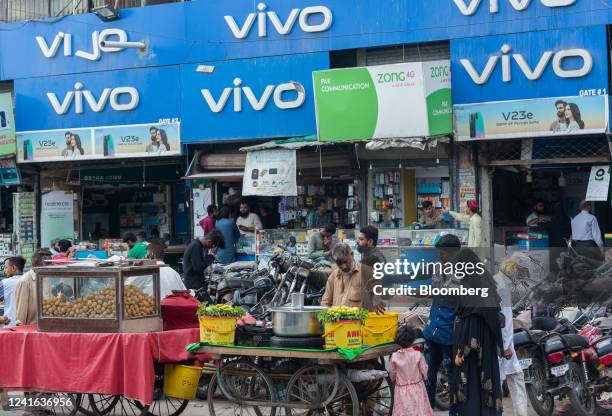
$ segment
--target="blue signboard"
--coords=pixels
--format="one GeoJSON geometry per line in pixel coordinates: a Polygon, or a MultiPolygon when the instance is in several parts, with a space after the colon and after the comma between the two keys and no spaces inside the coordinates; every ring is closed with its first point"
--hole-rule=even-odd
{"type": "Polygon", "coordinates": [[[180,72],[179,66],[77,74],[15,80],[15,111],[17,131],[26,131],[60,129],[150,123],[180,117],[180,72]]]}
{"type": "Polygon", "coordinates": [[[312,84],[312,72],[329,68],[329,55],[324,53],[227,61],[200,64],[181,65],[182,102],[182,127],[181,136],[183,144],[211,140],[219,140],[267,138],[311,135],[316,133],[316,125],[312,84]]]}
{"type": "Polygon", "coordinates": [[[480,38],[472,38],[451,41],[451,60],[453,104],[461,104],[549,97],[589,95],[607,95],[608,80],[607,35],[605,26],[592,27],[502,35],[480,38]]]}
{"type": "Polygon", "coordinates": [[[121,18],[111,22],[102,22],[92,14],[69,16],[56,21],[5,24],[0,32],[0,79],[8,79],[139,67],[183,64],[189,62],[247,58],[421,42],[543,30],[550,27],[571,28],[586,24],[601,25],[612,23],[612,8],[603,0],[385,0],[361,0],[357,2],[342,0],[270,0],[259,2],[248,0],[223,1],[202,0],[190,2],[121,10],[121,18]],[[106,41],[136,42],[129,48],[103,46],[106,41]]]}

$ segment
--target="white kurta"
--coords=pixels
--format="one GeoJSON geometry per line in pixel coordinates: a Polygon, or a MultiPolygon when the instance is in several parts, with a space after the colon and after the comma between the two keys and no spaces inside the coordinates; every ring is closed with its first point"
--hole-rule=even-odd
{"type": "Polygon", "coordinates": [[[501,299],[501,311],[505,318],[505,325],[502,329],[503,346],[504,350],[511,349],[512,351],[512,358],[508,360],[504,358],[500,358],[500,374],[501,380],[504,380],[508,374],[522,373],[522,368],[518,359],[514,348],[513,337],[514,333],[513,326],[513,317],[511,303],[511,290],[506,279],[508,279],[502,272],[498,272],[495,276],[495,280],[497,284],[498,293],[501,299]]]}

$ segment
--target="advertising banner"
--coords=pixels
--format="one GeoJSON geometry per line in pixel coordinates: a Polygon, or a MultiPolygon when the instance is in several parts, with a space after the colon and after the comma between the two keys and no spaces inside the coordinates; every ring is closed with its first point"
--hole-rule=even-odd
{"type": "Polygon", "coordinates": [[[319,141],[328,141],[366,140],[376,138],[420,137],[448,134],[452,132],[452,115],[450,67],[449,61],[434,61],[422,63],[408,63],[313,72],[319,141]]]}
{"type": "Polygon", "coordinates": [[[52,191],[42,195],[41,214],[41,245],[48,246],[53,239],[70,239],[74,238],[74,210],[73,212],[74,198],[73,193],[69,191],[52,191]]]}
{"type": "Polygon", "coordinates": [[[296,150],[276,149],[274,150],[267,150],[248,152],[246,160],[244,177],[242,195],[247,196],[251,195],[272,196],[297,196],[296,169],[296,150]]]}
{"type": "Polygon", "coordinates": [[[200,225],[200,221],[208,215],[206,210],[208,206],[212,204],[212,191],[210,187],[207,188],[201,185],[197,188],[193,188],[192,193],[193,215],[194,238],[204,236],[204,231],[200,225]]]}
{"type": "Polygon", "coordinates": [[[588,96],[560,97],[526,100],[495,102],[454,106],[455,128],[455,138],[459,141],[517,138],[528,138],[548,136],[562,136],[606,133],[608,126],[608,95],[588,96]]]}
{"type": "Polygon", "coordinates": [[[15,129],[15,125],[12,101],[11,93],[2,93],[0,96],[0,156],[4,155],[15,154],[16,152],[15,129]]]}
{"type": "Polygon", "coordinates": [[[607,201],[608,197],[608,192],[610,181],[610,175],[612,168],[609,166],[593,166],[591,170],[585,201],[607,201]]]}
{"type": "Polygon", "coordinates": [[[18,152],[18,163],[74,160],[172,156],[180,154],[180,125],[176,123],[160,124],[156,123],[136,125],[104,127],[85,129],[72,129],[25,132],[17,132],[18,152]]]}

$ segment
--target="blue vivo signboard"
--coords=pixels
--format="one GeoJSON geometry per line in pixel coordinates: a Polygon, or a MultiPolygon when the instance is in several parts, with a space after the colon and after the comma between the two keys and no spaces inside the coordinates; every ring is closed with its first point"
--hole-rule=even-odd
{"type": "Polygon", "coordinates": [[[605,26],[522,33],[456,40],[451,41],[451,59],[453,104],[460,104],[550,97],[607,94],[608,80],[607,35],[605,26]]]}
{"type": "Polygon", "coordinates": [[[182,130],[181,135],[183,143],[222,139],[265,138],[307,135],[316,133],[316,125],[312,84],[312,72],[329,68],[329,55],[324,53],[252,59],[181,65],[182,102],[182,130]]]}
{"type": "Polygon", "coordinates": [[[180,72],[178,66],[64,75],[60,76],[20,79],[15,81],[15,102],[16,130],[21,131],[42,130],[149,123],[154,123],[160,120],[180,117],[180,72]]]}
{"type": "Polygon", "coordinates": [[[182,64],[196,62],[315,52],[500,34],[544,30],[550,27],[571,28],[586,24],[601,25],[612,23],[612,10],[605,0],[386,0],[362,0],[358,1],[336,0],[236,0],[227,2],[212,0],[200,0],[191,2],[121,10],[121,18],[111,22],[102,22],[92,14],[70,16],[56,21],[35,21],[5,25],[0,33],[0,79],[9,79],[115,69],[182,64]],[[142,42],[143,49],[103,46],[105,41],[142,42]]]}

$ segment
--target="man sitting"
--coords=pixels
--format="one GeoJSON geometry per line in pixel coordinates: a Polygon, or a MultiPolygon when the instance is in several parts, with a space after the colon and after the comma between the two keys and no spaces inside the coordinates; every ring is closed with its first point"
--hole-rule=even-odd
{"type": "Polygon", "coordinates": [[[148,257],[157,261],[157,263],[160,267],[160,300],[171,294],[173,290],[187,290],[180,275],[172,268],[164,263],[165,250],[163,245],[156,242],[154,242],[149,244],[147,248],[148,252],[148,257]]]}

